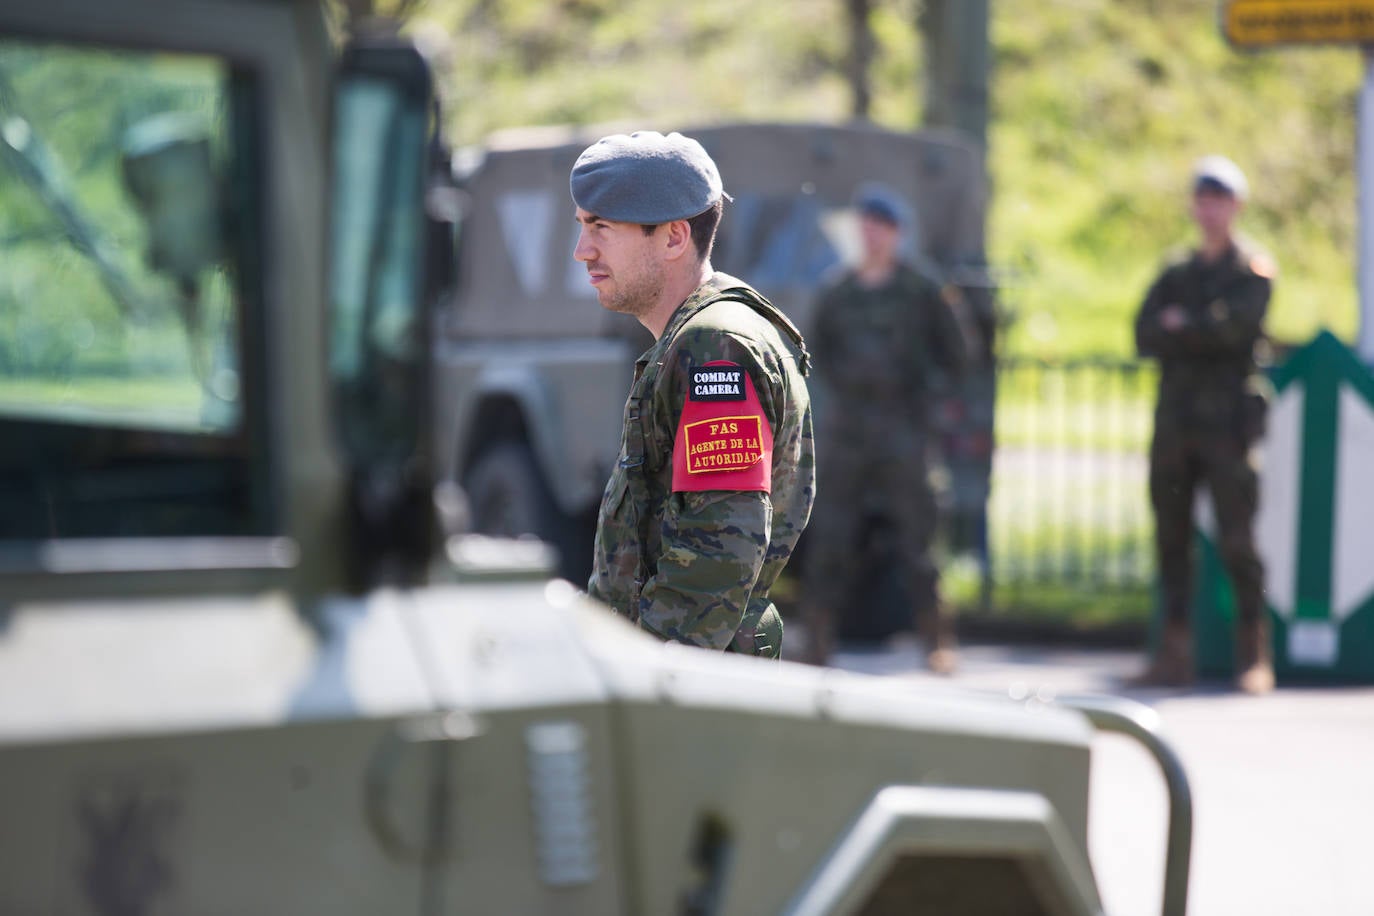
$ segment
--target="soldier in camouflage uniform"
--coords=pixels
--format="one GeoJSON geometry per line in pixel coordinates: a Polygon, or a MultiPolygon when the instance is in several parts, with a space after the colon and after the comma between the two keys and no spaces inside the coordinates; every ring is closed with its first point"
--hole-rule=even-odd
{"type": "Polygon", "coordinates": [[[1199,161],[1194,174],[1192,215],[1203,237],[1199,249],[1166,268],[1149,290],[1135,323],[1139,355],[1159,359],[1161,372],[1150,463],[1150,494],[1156,518],[1156,540],[1166,623],[1156,654],[1138,684],[1187,685],[1194,675],[1188,609],[1193,585],[1192,530],[1194,495],[1200,483],[1210,491],[1218,526],[1220,553],[1233,585],[1237,609],[1236,638],[1237,683],[1245,692],[1262,693],[1273,688],[1267,613],[1263,596],[1263,569],[1252,530],[1259,495],[1253,451],[1263,430],[1265,403],[1254,359],[1270,294],[1273,264],[1250,245],[1233,237],[1232,227],[1249,191],[1243,174],[1230,160],[1215,155],[1199,161]]]}
{"type": "Polygon", "coordinates": [[[876,506],[888,511],[898,531],[900,572],[918,630],[924,638],[929,668],[940,673],[950,673],[956,662],[951,621],[939,593],[938,574],[930,551],[937,520],[935,496],[928,475],[927,454],[931,388],[937,371],[952,379],[962,375],[971,356],[962,298],[954,287],[943,288],[898,258],[907,217],[902,200],[884,187],[869,185],[856,198],[864,244],[863,261],[824,290],[817,304],[813,337],[817,374],[828,395],[818,429],[821,474],[816,511],[818,522],[808,537],[805,604],[810,639],[808,661],[824,665],[832,649],[836,610],[846,604],[855,587],[862,519],[876,506]]]}
{"type": "Polygon", "coordinates": [[[714,271],[708,259],[725,198],[716,166],[698,143],[678,134],[638,133],[604,138],[587,149],[573,166],[571,189],[581,230],[574,256],[585,264],[603,307],[636,316],[657,342],[638,360],[625,414],[619,460],[602,497],[589,593],[660,639],[776,659],[782,650],[782,620],[768,595],[810,517],[815,473],[810,402],[805,380],[809,359],[800,333],[782,313],[744,282],[714,271]]]}

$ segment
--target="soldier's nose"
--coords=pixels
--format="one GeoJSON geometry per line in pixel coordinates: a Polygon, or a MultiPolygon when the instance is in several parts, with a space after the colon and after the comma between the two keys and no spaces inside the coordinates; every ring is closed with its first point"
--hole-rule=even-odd
{"type": "Polygon", "coordinates": [[[596,254],[595,250],[586,237],[585,231],[580,231],[574,253],[575,259],[580,261],[589,262],[593,260],[596,254]]]}

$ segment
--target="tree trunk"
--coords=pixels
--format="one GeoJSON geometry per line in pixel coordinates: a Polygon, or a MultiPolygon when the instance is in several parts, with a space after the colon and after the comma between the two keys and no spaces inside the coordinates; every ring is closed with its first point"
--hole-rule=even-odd
{"type": "Polygon", "coordinates": [[[925,73],[926,83],[924,119],[925,125],[959,128],[985,148],[988,116],[989,51],[989,0],[925,0],[918,15],[918,24],[922,33],[926,59],[925,73]]]}
{"type": "Polygon", "coordinates": [[[871,83],[870,74],[875,45],[870,19],[872,0],[846,0],[850,37],[850,51],[848,63],[848,73],[852,95],[852,114],[854,118],[867,120],[870,116],[871,98],[871,83]]]}

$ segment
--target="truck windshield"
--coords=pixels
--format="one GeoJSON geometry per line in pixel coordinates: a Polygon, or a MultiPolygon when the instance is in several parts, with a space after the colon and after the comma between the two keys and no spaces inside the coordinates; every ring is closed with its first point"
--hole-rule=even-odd
{"type": "Polygon", "coordinates": [[[0,36],[0,443],[0,538],[256,533],[264,525],[248,491],[252,477],[242,350],[245,291],[250,288],[248,240],[259,196],[252,180],[250,85],[214,57],[37,42],[0,36]]]}

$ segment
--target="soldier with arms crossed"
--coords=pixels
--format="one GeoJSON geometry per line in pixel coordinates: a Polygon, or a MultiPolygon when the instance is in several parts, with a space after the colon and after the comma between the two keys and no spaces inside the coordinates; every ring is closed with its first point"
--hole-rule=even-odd
{"type": "Polygon", "coordinates": [[[725,197],[717,167],[699,143],[681,135],[643,132],[605,137],[581,153],[569,180],[580,232],[574,256],[585,265],[602,307],[633,316],[657,338],[655,344],[638,359],[624,417],[620,455],[601,502],[589,594],[661,639],[767,657],[780,657],[783,623],[768,595],[811,514],[815,469],[810,402],[804,378],[810,362],[800,333],[780,311],[744,282],[713,270],[709,258],[725,197]]]}
{"type": "Polygon", "coordinates": [[[1200,159],[1193,176],[1192,216],[1202,238],[1196,251],[1166,268],[1150,288],[1135,323],[1138,354],[1160,360],[1160,380],[1150,461],[1150,495],[1156,519],[1156,541],[1166,623],[1159,647],[1147,670],[1135,681],[1141,684],[1184,685],[1194,677],[1189,609],[1193,584],[1192,529],[1194,494],[1201,483],[1210,491],[1219,530],[1219,550],[1235,591],[1237,685],[1248,693],[1264,693],[1274,688],[1267,615],[1263,597],[1263,567],[1255,545],[1253,522],[1258,506],[1258,480],[1252,451],[1262,433],[1266,407],[1254,357],[1271,291],[1272,262],[1251,245],[1233,236],[1233,225],[1249,192],[1241,169],[1223,156],[1200,159]]]}

